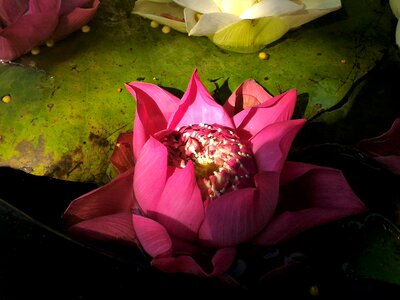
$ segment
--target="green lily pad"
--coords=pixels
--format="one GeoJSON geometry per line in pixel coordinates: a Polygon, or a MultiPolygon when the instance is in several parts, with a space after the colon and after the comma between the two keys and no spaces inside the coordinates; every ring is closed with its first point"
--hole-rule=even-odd
{"type": "Polygon", "coordinates": [[[205,37],[189,37],[185,34],[177,32],[166,34],[149,26],[150,21],[131,14],[133,1],[121,0],[117,1],[103,0],[97,14],[90,25],[92,30],[88,33],[76,32],[49,49],[43,46],[38,56],[25,55],[12,64],[4,63],[0,65],[0,97],[8,95],[12,98],[8,103],[0,101],[0,166],[10,166],[38,175],[47,175],[61,179],[105,183],[114,175],[109,167],[109,159],[118,134],[132,129],[135,107],[133,99],[124,88],[124,83],[131,81],[145,81],[181,92],[185,90],[192,72],[197,67],[203,83],[222,102],[240,83],[249,78],[255,79],[274,95],[295,87],[306,102],[300,114],[309,119],[339,103],[357,81],[368,73],[383,56],[385,50],[394,40],[393,32],[394,18],[388,5],[376,0],[343,0],[343,8],[286,34],[284,38],[263,50],[271,56],[268,60],[260,60],[257,54],[239,54],[222,50],[205,37]]]}
{"type": "Polygon", "coordinates": [[[385,218],[380,215],[369,215],[361,225],[360,229],[363,234],[359,246],[361,250],[357,257],[348,270],[356,276],[360,278],[373,279],[400,285],[400,231],[398,227],[385,218]]]}

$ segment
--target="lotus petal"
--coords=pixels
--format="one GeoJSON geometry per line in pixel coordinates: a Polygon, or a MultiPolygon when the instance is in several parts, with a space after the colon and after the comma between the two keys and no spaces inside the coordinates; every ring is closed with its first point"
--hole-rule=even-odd
{"type": "Polygon", "coordinates": [[[183,8],[176,4],[169,1],[151,1],[137,0],[132,13],[149,19],[165,25],[169,26],[174,29],[181,32],[186,32],[186,27],[184,19],[183,8]]]}
{"type": "Polygon", "coordinates": [[[133,82],[126,85],[127,89],[137,101],[135,123],[134,121],[133,140],[133,148],[135,160],[136,160],[143,146],[150,136],[166,128],[169,119],[178,106],[179,98],[178,98],[156,85],[152,84],[137,82],[133,82]]]}
{"type": "Polygon", "coordinates": [[[275,123],[291,120],[296,103],[297,93],[293,88],[292,90],[268,100],[261,104],[242,111],[234,116],[234,120],[237,130],[238,135],[244,140],[247,140],[253,136],[254,136],[264,128],[275,123]]]}
{"type": "MultiPolygon", "coordinates": [[[[82,26],[87,24],[94,16],[100,3],[99,0],[94,0],[92,6],[87,8],[82,8],[82,6],[78,6],[71,11],[61,15],[59,21],[58,25],[55,31],[52,36],[52,39],[57,40],[61,39],[73,32],[81,28],[82,26]]],[[[89,1],[80,1],[76,0],[78,2],[82,2],[83,5],[89,1]]]]}
{"type": "Polygon", "coordinates": [[[275,17],[267,17],[253,20],[243,20],[228,26],[218,31],[213,35],[209,36],[210,40],[222,49],[242,53],[252,53],[260,50],[265,47],[265,45],[272,43],[282,37],[290,28],[288,24],[285,20],[275,17]]]}
{"type": "Polygon", "coordinates": [[[308,229],[352,215],[364,212],[366,209],[364,205],[354,193],[339,170],[303,164],[291,163],[285,165],[282,174],[288,171],[293,174],[297,172],[293,170],[299,167],[298,173],[300,176],[281,187],[279,204],[277,213],[271,222],[259,236],[255,239],[255,243],[263,245],[271,245],[280,243],[308,229]],[[306,173],[302,173],[306,168],[310,169],[306,173]]]}
{"type": "Polygon", "coordinates": [[[263,87],[253,80],[246,80],[235,90],[225,103],[224,106],[225,111],[232,117],[237,114],[243,110],[247,109],[265,102],[274,97],[267,93],[263,87]]]}
{"type": "Polygon", "coordinates": [[[114,242],[126,244],[133,246],[137,246],[135,232],[132,223],[132,216],[131,212],[124,212],[122,213],[114,214],[102,216],[80,222],[68,228],[68,232],[74,235],[83,236],[87,237],[91,240],[105,242],[114,242]]]}
{"type": "Polygon", "coordinates": [[[27,12],[29,8],[29,1],[25,0],[2,0],[0,6],[0,29],[2,24],[5,28],[6,27],[10,25],[27,12]]]}
{"type": "Polygon", "coordinates": [[[257,3],[252,6],[241,14],[240,17],[242,19],[254,19],[266,17],[278,16],[293,13],[300,10],[304,8],[304,5],[300,4],[296,4],[294,1],[286,0],[265,0],[257,3]]]}
{"type": "Polygon", "coordinates": [[[178,108],[171,118],[170,122],[168,125],[168,129],[175,129],[175,128],[191,124],[198,124],[202,123],[209,124],[217,124],[228,127],[233,128],[232,120],[222,107],[217,103],[215,101],[209,93],[206,88],[200,80],[197,70],[195,70],[190,80],[187,90],[183,96],[178,108]]]}
{"type": "Polygon", "coordinates": [[[174,0],[174,2],[183,7],[188,8],[197,12],[204,14],[216,12],[219,12],[220,10],[216,3],[216,1],[212,0],[200,0],[202,1],[194,0],[174,0]]]}
{"type": "Polygon", "coordinates": [[[153,266],[162,271],[170,273],[180,272],[183,273],[188,273],[203,277],[210,276],[217,276],[222,274],[226,272],[232,264],[236,255],[236,248],[223,248],[217,250],[213,257],[211,261],[213,267],[211,272],[206,272],[192,257],[188,256],[169,257],[163,258],[159,258],[153,259],[152,264],[153,266]]]}
{"type": "Polygon", "coordinates": [[[279,191],[279,174],[271,172],[263,172],[256,175],[255,178],[257,189],[250,188],[237,190],[223,195],[211,202],[207,208],[205,219],[199,230],[199,240],[206,245],[216,247],[227,247],[236,245],[251,239],[263,229],[274,213],[278,199],[279,191]]]}
{"type": "Polygon", "coordinates": [[[194,11],[189,9],[185,9],[185,17],[187,29],[190,36],[207,36],[212,35],[228,26],[236,23],[240,21],[239,17],[234,15],[223,13],[218,12],[210,13],[202,15],[198,21],[196,19],[198,14],[194,11]]]}
{"type": "Polygon", "coordinates": [[[30,12],[20,17],[18,21],[3,29],[0,36],[0,59],[7,60],[12,60],[30,51],[34,47],[43,43],[49,38],[54,31],[58,23],[58,15],[60,7],[60,1],[30,0],[30,12]],[[46,19],[46,23],[42,21],[46,19]]]}
{"type": "Polygon", "coordinates": [[[153,220],[145,217],[133,214],[132,218],[133,226],[140,243],[144,249],[150,256],[154,257],[158,257],[169,256],[172,250],[172,243],[168,233],[164,227],[160,224],[153,220]]]}
{"type": "Polygon", "coordinates": [[[123,133],[118,136],[116,144],[114,150],[110,159],[114,167],[119,174],[123,173],[130,169],[130,168],[134,167],[133,154],[133,147],[132,143],[133,133],[129,132],[130,133],[123,133]]]}
{"type": "Polygon", "coordinates": [[[281,170],[285,161],[290,148],[293,141],[298,132],[304,124],[306,120],[300,119],[298,120],[292,120],[275,123],[266,127],[249,140],[252,144],[252,148],[259,171],[268,171],[281,172],[281,170]]]}
{"type": "Polygon", "coordinates": [[[204,209],[200,191],[196,181],[193,163],[190,160],[184,169],[174,168],[173,173],[168,178],[164,189],[155,209],[151,211],[148,211],[148,215],[155,219],[165,227],[167,231],[172,233],[177,237],[186,240],[195,240],[197,237],[197,232],[200,225],[204,218],[204,209]]]}
{"type": "Polygon", "coordinates": [[[122,212],[129,212],[134,207],[135,202],[132,184],[133,178],[133,169],[132,169],[118,176],[109,183],[82,196],[74,200],[69,206],[63,216],[63,222],[68,226],[87,220],[107,215],[110,215],[122,212]]]}
{"type": "Polygon", "coordinates": [[[165,187],[167,175],[167,165],[168,153],[166,147],[154,138],[150,137],[149,139],[143,147],[135,166],[135,171],[138,175],[134,177],[133,182],[134,192],[139,205],[145,214],[150,210],[155,210],[155,209],[165,187]]]}

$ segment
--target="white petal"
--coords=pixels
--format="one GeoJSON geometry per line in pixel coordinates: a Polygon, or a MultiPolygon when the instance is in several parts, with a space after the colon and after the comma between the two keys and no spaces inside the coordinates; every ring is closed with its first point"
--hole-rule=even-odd
{"type": "Polygon", "coordinates": [[[392,10],[394,14],[397,18],[400,18],[400,0],[390,0],[390,5],[392,10]]]}
{"type": "Polygon", "coordinates": [[[299,10],[303,9],[305,5],[297,4],[292,1],[288,0],[264,0],[254,5],[249,9],[244,12],[240,17],[242,19],[254,19],[264,17],[274,16],[278,16],[292,13],[299,10]]]}
{"type": "Polygon", "coordinates": [[[255,0],[215,0],[219,7],[222,12],[232,14],[239,16],[245,11],[252,7],[256,2],[255,0]]]}
{"type": "Polygon", "coordinates": [[[341,8],[341,4],[340,1],[332,0],[327,0],[322,2],[317,0],[303,0],[303,2],[306,6],[306,9],[298,11],[290,15],[280,17],[288,22],[290,28],[295,28],[300,26],[311,21],[331,12],[341,8]]]}
{"type": "Polygon", "coordinates": [[[189,8],[197,12],[203,13],[203,14],[207,13],[220,12],[219,8],[213,0],[174,0],[175,3],[184,7],[185,8],[189,8]]]}
{"type": "Polygon", "coordinates": [[[305,5],[305,9],[307,10],[316,9],[324,9],[322,10],[329,9],[337,9],[341,8],[341,1],[339,0],[322,0],[324,1],[318,0],[302,0],[301,2],[305,5]]]}
{"type": "Polygon", "coordinates": [[[187,32],[185,23],[184,18],[183,9],[179,6],[174,3],[157,3],[152,1],[140,0],[136,2],[132,13],[158,22],[158,23],[167,25],[176,30],[182,32],[187,32]]]}
{"type": "Polygon", "coordinates": [[[396,32],[396,42],[399,47],[400,47],[400,19],[397,25],[396,32]]]}
{"type": "Polygon", "coordinates": [[[189,35],[198,36],[207,36],[212,35],[216,32],[225,27],[235,23],[241,21],[241,19],[234,15],[222,13],[213,13],[209,14],[202,15],[200,19],[194,27],[189,31],[189,35]]]}

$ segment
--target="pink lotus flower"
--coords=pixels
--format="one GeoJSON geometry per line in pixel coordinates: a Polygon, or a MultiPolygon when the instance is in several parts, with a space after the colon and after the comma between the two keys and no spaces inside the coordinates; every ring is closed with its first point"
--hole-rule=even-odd
{"type": "Polygon", "coordinates": [[[361,149],[375,160],[395,174],[400,175],[400,118],[397,118],[394,122],[390,129],[386,132],[379,136],[367,139],[360,141],[359,145],[361,149]]]}
{"type": "Polygon", "coordinates": [[[65,213],[64,218],[71,232],[93,239],[118,241],[130,244],[139,243],[152,258],[153,266],[167,272],[184,272],[204,276],[213,276],[226,272],[234,260],[237,245],[249,241],[259,245],[272,245],[286,240],[310,228],[364,211],[365,207],[349,187],[340,171],[312,165],[285,161],[292,142],[305,120],[291,120],[296,100],[296,90],[291,90],[274,98],[253,80],[246,81],[233,93],[224,106],[217,104],[201,82],[195,70],[186,92],[181,100],[156,85],[140,82],[133,82],[125,85],[137,101],[137,108],[132,139],[127,133],[119,139],[112,160],[121,174],[110,183],[73,201],[65,213]]]}
{"type": "Polygon", "coordinates": [[[0,3],[0,59],[5,60],[13,60],[28,52],[34,47],[42,44],[49,40],[57,40],[62,38],[86,24],[91,20],[95,13],[99,4],[99,0],[54,0],[50,1],[46,0],[2,0],[0,3]]]}

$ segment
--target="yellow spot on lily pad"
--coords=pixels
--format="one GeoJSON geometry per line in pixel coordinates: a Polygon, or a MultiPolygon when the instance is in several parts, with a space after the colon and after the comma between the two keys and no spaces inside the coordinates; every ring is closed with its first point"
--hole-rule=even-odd
{"type": "Polygon", "coordinates": [[[153,28],[157,28],[159,25],[160,24],[156,21],[152,20],[150,23],[150,26],[153,28]]]}
{"type": "Polygon", "coordinates": [[[90,26],[86,25],[85,25],[81,27],[81,31],[84,33],[88,33],[90,30],[90,26]]]}
{"type": "Polygon", "coordinates": [[[53,47],[55,43],[54,40],[51,39],[51,40],[46,41],[46,46],[49,47],[53,47]]]}
{"type": "Polygon", "coordinates": [[[4,96],[2,98],[2,102],[7,103],[9,103],[11,100],[11,96],[9,95],[4,96]]]}
{"type": "Polygon", "coordinates": [[[270,59],[269,58],[269,54],[265,52],[260,52],[258,55],[259,59],[264,60],[270,59]]]}
{"type": "Polygon", "coordinates": [[[117,91],[117,92],[121,93],[122,92],[122,88],[118,88],[117,91]]]}
{"type": "Polygon", "coordinates": [[[38,55],[40,52],[40,47],[36,46],[37,47],[32,48],[31,53],[33,55],[38,55]]]}
{"type": "Polygon", "coordinates": [[[165,25],[162,27],[162,31],[165,35],[166,34],[170,33],[171,29],[169,26],[165,25]]]}

